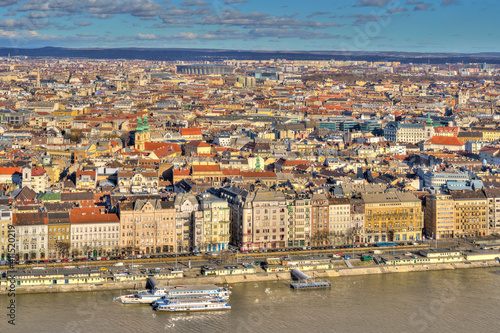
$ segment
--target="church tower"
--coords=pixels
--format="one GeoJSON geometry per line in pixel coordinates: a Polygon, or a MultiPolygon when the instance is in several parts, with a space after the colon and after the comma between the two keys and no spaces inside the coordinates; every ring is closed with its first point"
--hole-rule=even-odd
{"type": "Polygon", "coordinates": [[[32,172],[31,166],[27,166],[22,169],[22,187],[25,187],[32,188],[33,183],[32,185],[31,170],[32,172]]]}
{"type": "Polygon", "coordinates": [[[427,140],[431,139],[434,135],[434,124],[430,116],[430,112],[429,111],[427,119],[425,123],[426,140],[427,140]]]}
{"type": "Polygon", "coordinates": [[[464,93],[463,91],[459,91],[458,96],[458,103],[459,105],[463,105],[467,104],[468,101],[470,97],[469,95],[469,91],[468,90],[464,93]]]}
{"type": "Polygon", "coordinates": [[[143,124],[144,138],[144,142],[150,142],[150,127],[149,127],[147,115],[144,115],[143,120],[143,124]]]}
{"type": "Polygon", "coordinates": [[[144,151],[145,147],[145,142],[150,142],[150,134],[147,116],[144,116],[144,122],[140,116],[138,118],[137,126],[135,130],[135,139],[134,141],[135,145],[135,149],[139,150],[140,151],[144,151]]]}

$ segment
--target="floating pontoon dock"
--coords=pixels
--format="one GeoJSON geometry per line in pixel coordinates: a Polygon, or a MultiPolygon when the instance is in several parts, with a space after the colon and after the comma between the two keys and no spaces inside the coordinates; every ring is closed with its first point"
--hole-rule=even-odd
{"type": "MultiPolygon", "coordinates": [[[[291,288],[298,289],[326,288],[331,287],[331,283],[327,281],[322,279],[318,276],[314,277],[315,276],[311,277],[298,269],[295,268],[290,270],[292,280],[289,281],[280,277],[289,284],[291,288]]],[[[312,274],[315,275],[314,271],[312,274]]]]}

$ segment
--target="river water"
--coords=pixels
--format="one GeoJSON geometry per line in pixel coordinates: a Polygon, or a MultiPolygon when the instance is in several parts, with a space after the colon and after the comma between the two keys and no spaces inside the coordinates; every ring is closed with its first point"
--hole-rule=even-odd
{"type": "MultiPolygon", "coordinates": [[[[113,297],[119,295],[121,291],[20,295],[16,295],[16,327],[9,326],[4,314],[0,326],[0,332],[180,332],[493,332],[500,332],[500,268],[486,269],[471,269],[342,277],[330,279],[333,284],[331,289],[315,290],[292,290],[282,282],[267,282],[234,284],[229,302],[233,308],[229,311],[197,313],[157,313],[147,305],[123,305],[112,301],[113,297]]],[[[8,297],[2,296],[2,308],[7,312],[4,301],[8,297]]]]}

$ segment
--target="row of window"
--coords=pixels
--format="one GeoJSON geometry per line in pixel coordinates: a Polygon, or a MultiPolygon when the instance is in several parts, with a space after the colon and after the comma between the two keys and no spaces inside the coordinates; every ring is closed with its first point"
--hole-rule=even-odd
{"type": "Polygon", "coordinates": [[[120,237],[118,233],[112,233],[114,234],[108,233],[110,234],[94,234],[86,235],[88,234],[81,235],[83,234],[77,235],[72,235],[72,240],[80,240],[84,239],[85,240],[90,239],[94,238],[92,239],[110,238],[111,239],[120,237]]]}
{"type": "Polygon", "coordinates": [[[94,228],[90,227],[78,227],[74,228],[74,232],[76,233],[80,233],[85,232],[85,233],[90,232],[95,232],[100,231],[98,232],[105,231],[103,232],[110,231],[119,231],[119,226],[111,226],[107,227],[107,226],[100,227],[94,226],[94,228]]]}
{"type": "MultiPolygon", "coordinates": [[[[263,233],[270,233],[270,231],[271,229],[262,229],[262,234],[263,233]]],[[[285,230],[284,228],[280,228],[279,231],[280,232],[284,232],[285,230]]],[[[272,233],[276,233],[277,231],[277,229],[273,229],[272,228],[272,233]]],[[[257,228],[256,233],[260,233],[261,230],[257,228]]]]}

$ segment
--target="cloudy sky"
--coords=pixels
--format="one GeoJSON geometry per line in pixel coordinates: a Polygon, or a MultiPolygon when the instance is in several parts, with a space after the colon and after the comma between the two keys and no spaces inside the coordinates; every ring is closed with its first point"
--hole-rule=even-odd
{"type": "Polygon", "coordinates": [[[248,50],[361,50],[443,52],[500,52],[500,30],[497,16],[500,11],[500,0],[477,1],[461,0],[213,0],[0,0],[0,47],[31,47],[54,46],[79,48],[84,47],[162,47],[239,49],[248,50]]]}

